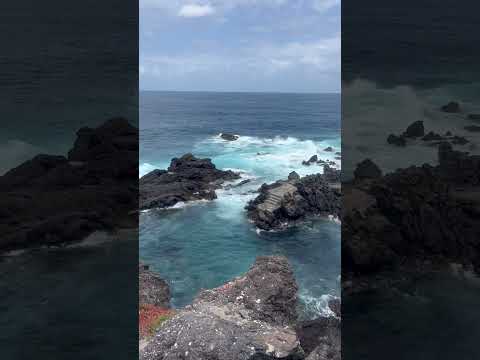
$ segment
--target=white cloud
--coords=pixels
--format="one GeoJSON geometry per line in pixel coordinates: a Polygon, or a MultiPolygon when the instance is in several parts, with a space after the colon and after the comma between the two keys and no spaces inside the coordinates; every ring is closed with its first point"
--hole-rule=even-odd
{"type": "Polygon", "coordinates": [[[234,71],[238,73],[256,73],[260,76],[276,74],[291,69],[309,70],[322,73],[340,72],[340,34],[329,38],[311,42],[292,42],[281,45],[270,45],[239,49],[237,55],[213,53],[156,56],[144,57],[140,60],[141,76],[168,77],[172,78],[195,74],[216,74],[223,72],[234,71]]]}
{"type": "Polygon", "coordinates": [[[202,17],[211,15],[215,13],[215,8],[213,7],[209,4],[199,5],[201,4],[186,4],[181,7],[178,13],[179,16],[184,17],[191,18],[198,17],[202,17]]]}

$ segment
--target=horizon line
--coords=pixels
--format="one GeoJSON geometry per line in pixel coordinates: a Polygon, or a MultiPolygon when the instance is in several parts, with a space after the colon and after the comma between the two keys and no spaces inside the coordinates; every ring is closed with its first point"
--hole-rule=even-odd
{"type": "Polygon", "coordinates": [[[139,89],[139,92],[153,92],[176,93],[242,93],[265,94],[284,94],[307,95],[313,95],[336,94],[341,95],[341,91],[310,92],[304,91],[306,92],[297,92],[291,91],[293,92],[281,91],[252,91],[234,90],[230,91],[216,90],[165,90],[143,89],[139,89]]]}

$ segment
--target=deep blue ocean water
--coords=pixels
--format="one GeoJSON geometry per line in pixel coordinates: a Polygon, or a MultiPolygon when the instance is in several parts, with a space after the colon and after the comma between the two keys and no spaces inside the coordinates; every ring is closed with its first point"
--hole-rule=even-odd
{"type": "Polygon", "coordinates": [[[140,176],[155,168],[165,169],[173,158],[191,151],[195,156],[210,157],[218,168],[238,170],[244,179],[251,179],[250,184],[234,189],[217,191],[218,200],[178,206],[174,209],[143,212],[140,216],[140,259],[158,271],[171,285],[173,306],[180,307],[190,303],[200,289],[215,287],[247,271],[257,255],[284,254],[294,267],[306,316],[313,317],[328,310],[326,302],[330,296],[339,296],[340,278],[340,224],[328,219],[319,219],[284,232],[259,232],[246,218],[244,208],[248,201],[256,196],[250,192],[265,182],[269,183],[286,177],[293,169],[302,175],[323,171],[319,166],[305,167],[300,163],[316,153],[323,159],[334,160],[334,153],[323,152],[324,147],[331,146],[340,152],[340,94],[298,94],[142,92],[140,96],[140,176]],[[220,132],[230,132],[241,136],[236,142],[226,142],[219,137],[220,132]]]}

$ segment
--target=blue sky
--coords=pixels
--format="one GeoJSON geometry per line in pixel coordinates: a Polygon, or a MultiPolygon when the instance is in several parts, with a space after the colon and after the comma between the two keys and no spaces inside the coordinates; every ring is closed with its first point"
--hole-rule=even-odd
{"type": "Polygon", "coordinates": [[[140,90],[204,91],[319,92],[340,92],[340,0],[140,0],[140,90]]]}

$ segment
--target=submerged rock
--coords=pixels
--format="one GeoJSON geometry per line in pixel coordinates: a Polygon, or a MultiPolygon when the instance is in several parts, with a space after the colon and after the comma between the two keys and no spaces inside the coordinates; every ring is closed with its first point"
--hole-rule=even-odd
{"type": "Polygon", "coordinates": [[[220,137],[225,140],[230,141],[234,141],[238,139],[240,137],[237,135],[226,133],[221,133],[220,137]]]}
{"type": "Polygon", "coordinates": [[[323,151],[328,152],[333,152],[333,148],[330,146],[328,146],[328,147],[323,150],[323,151]]]}
{"type": "Polygon", "coordinates": [[[224,360],[283,359],[305,359],[305,353],[302,348],[295,329],[297,294],[298,287],[295,281],[292,269],[285,257],[278,256],[258,257],[246,274],[233,280],[218,288],[201,292],[191,305],[180,311],[163,325],[140,353],[140,359],[145,360],[175,359],[188,358],[203,360],[213,359],[224,360]]]}
{"type": "Polygon", "coordinates": [[[215,189],[219,188],[223,182],[238,179],[240,175],[231,171],[224,171],[217,169],[210,159],[200,159],[191,154],[186,154],[179,158],[173,158],[168,170],[155,170],[140,178],[140,209],[159,208],[170,207],[179,202],[185,202],[197,200],[211,200],[216,198],[215,189]]]}
{"type": "Polygon", "coordinates": [[[426,135],[422,137],[422,140],[427,141],[440,141],[444,140],[444,137],[439,134],[436,133],[432,131],[431,131],[426,134],[426,135]]]}
{"type": "Polygon", "coordinates": [[[287,181],[278,181],[269,185],[263,184],[259,190],[259,195],[246,206],[247,211],[247,215],[255,224],[259,228],[264,230],[281,229],[293,224],[298,221],[302,221],[311,216],[318,215],[338,215],[340,210],[340,201],[341,195],[339,181],[339,171],[329,168],[327,164],[326,169],[326,174],[309,175],[299,179],[290,179],[287,181]]]}

